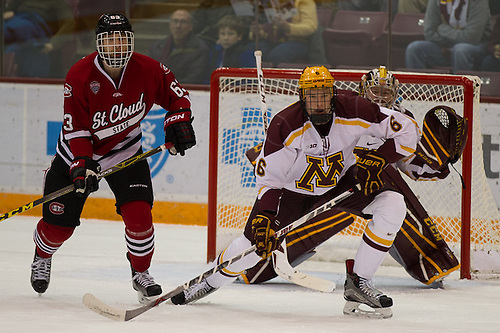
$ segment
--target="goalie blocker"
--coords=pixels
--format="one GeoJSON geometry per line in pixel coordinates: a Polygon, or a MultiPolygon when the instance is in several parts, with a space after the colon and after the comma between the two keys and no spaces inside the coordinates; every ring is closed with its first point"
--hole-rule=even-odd
{"type": "MultiPolygon", "coordinates": [[[[388,165],[381,174],[385,184],[384,189],[396,190],[404,195],[407,208],[407,213],[405,219],[389,252],[394,259],[403,266],[410,276],[423,283],[428,285],[440,280],[460,267],[459,261],[445,242],[437,227],[414,194],[396,169],[388,165]]],[[[431,109],[424,118],[423,133],[416,152],[418,158],[435,170],[443,170],[450,163],[455,163],[460,157],[464,149],[467,138],[467,120],[457,115],[453,109],[446,106],[438,106],[431,109]]],[[[318,216],[304,225],[300,228],[289,233],[286,238],[288,257],[289,262],[295,267],[312,256],[315,248],[354,222],[353,215],[336,209],[332,209],[318,216]]],[[[241,275],[245,283],[261,283],[269,280],[277,276],[268,260],[262,260],[257,265],[246,271],[241,275]]],[[[246,155],[253,164],[252,157],[258,155],[259,146],[248,151],[246,155]]]]}

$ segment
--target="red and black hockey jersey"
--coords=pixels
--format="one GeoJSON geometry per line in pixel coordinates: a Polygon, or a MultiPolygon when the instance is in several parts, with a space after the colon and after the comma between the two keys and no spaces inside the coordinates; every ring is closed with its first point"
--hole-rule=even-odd
{"type": "Polygon", "coordinates": [[[76,63],[69,71],[67,75],[64,90],[64,111],[62,131],[57,146],[57,152],[65,161],[69,165],[75,156],[88,156],[99,162],[101,168],[105,169],[130,157],[138,151],[141,145],[141,135],[140,123],[155,103],[170,111],[192,108],[188,92],[179,84],[174,75],[167,67],[149,57],[135,53],[123,70],[118,82],[114,81],[105,71],[99,62],[96,51],[76,63]]]}

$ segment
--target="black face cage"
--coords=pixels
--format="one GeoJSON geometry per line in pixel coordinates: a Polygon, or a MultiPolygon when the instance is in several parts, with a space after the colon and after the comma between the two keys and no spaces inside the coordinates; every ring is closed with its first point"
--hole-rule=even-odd
{"type": "Polygon", "coordinates": [[[105,64],[112,68],[123,68],[127,64],[131,57],[134,50],[134,33],[131,31],[120,31],[113,31],[98,33],[96,37],[96,43],[98,54],[105,64]]]}
{"type": "Polygon", "coordinates": [[[322,88],[315,88],[299,89],[299,94],[305,115],[310,119],[313,124],[320,125],[324,124],[331,120],[333,116],[334,109],[336,96],[337,94],[337,90],[335,86],[330,88],[330,92],[328,95],[325,93],[323,98],[329,98],[329,102],[330,108],[328,113],[315,114],[313,113],[314,109],[309,106],[305,98],[305,90],[320,89],[322,88]]]}

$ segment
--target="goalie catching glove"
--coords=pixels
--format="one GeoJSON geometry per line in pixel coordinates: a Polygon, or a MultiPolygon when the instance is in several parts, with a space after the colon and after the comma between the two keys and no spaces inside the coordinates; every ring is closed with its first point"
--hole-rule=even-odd
{"type": "Polygon", "coordinates": [[[255,242],[256,250],[255,252],[264,259],[268,258],[274,250],[278,247],[279,243],[275,236],[275,231],[273,228],[274,222],[273,224],[274,218],[267,213],[259,213],[252,221],[252,234],[253,242],[255,242]]]}
{"type": "Polygon", "coordinates": [[[357,157],[356,165],[358,170],[356,176],[362,188],[363,193],[367,196],[381,189],[384,183],[381,177],[382,170],[384,169],[387,164],[387,160],[375,151],[371,150],[365,153],[360,153],[357,157]]]}
{"type": "Polygon", "coordinates": [[[448,164],[457,162],[464,150],[467,139],[467,132],[468,124],[467,120],[457,114],[453,108],[441,105],[433,108],[426,113],[423,123],[422,137],[417,146],[415,154],[427,164],[435,170],[443,170],[448,164]]]}
{"type": "MultiPolygon", "coordinates": [[[[193,117],[191,117],[191,110],[187,109],[182,109],[175,112],[168,112],[165,117],[164,123],[165,139],[165,143],[172,143],[175,149],[181,156],[185,156],[185,150],[195,146],[196,142],[194,130],[192,126],[193,117]]],[[[177,153],[170,152],[176,156],[177,153]]]]}
{"type": "Polygon", "coordinates": [[[99,185],[98,174],[100,171],[100,166],[97,162],[86,156],[81,157],[76,157],[71,165],[69,170],[70,176],[75,188],[75,192],[77,197],[83,198],[87,196],[92,192],[98,191],[99,185]]]}

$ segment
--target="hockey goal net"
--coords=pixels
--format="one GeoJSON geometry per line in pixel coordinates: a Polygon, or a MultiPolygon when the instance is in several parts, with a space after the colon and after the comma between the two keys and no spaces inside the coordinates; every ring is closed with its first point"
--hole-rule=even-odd
{"type": "MultiPolygon", "coordinates": [[[[500,251],[500,216],[484,173],[479,107],[480,80],[476,77],[468,76],[393,72],[400,83],[399,97],[403,106],[412,112],[420,126],[426,111],[437,105],[449,105],[469,121],[469,140],[461,160],[454,165],[457,171],[452,171],[446,179],[438,181],[414,181],[403,175],[437,225],[441,233],[461,262],[461,278],[467,278],[480,273],[500,273],[499,255],[500,251]],[[460,173],[463,177],[465,188],[463,188],[460,173]]],[[[210,137],[208,223],[208,260],[210,261],[236,237],[241,234],[256,196],[256,189],[252,166],[245,156],[245,152],[264,140],[264,132],[256,69],[243,69],[221,68],[212,75],[210,91],[210,137]]],[[[298,81],[301,71],[290,69],[263,69],[268,119],[288,105],[298,100],[298,81]]],[[[325,245],[327,251],[320,251],[324,244],[318,247],[316,259],[330,261],[342,261],[354,254],[366,224],[364,219],[356,218],[356,222],[333,237],[331,245],[325,245]]],[[[332,70],[337,89],[358,90],[360,78],[365,72],[360,71],[332,70]]]]}

